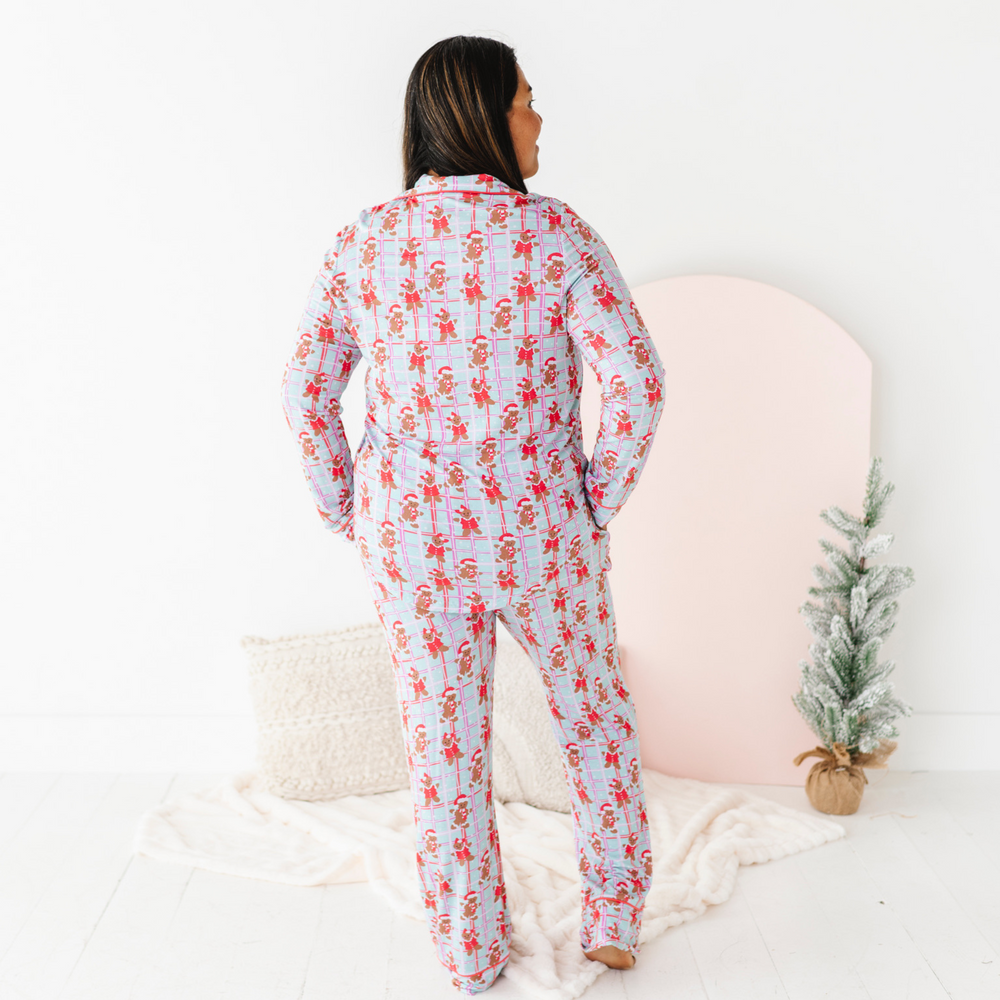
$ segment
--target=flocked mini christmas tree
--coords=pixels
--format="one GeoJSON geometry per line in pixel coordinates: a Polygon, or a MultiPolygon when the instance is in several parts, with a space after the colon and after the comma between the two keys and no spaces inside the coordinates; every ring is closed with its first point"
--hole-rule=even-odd
{"type": "Polygon", "coordinates": [[[861,518],[833,506],[821,512],[821,518],[847,540],[847,549],[823,539],[819,540],[829,566],[815,565],[813,572],[819,584],[808,590],[819,602],[808,601],[799,608],[816,641],[808,648],[813,662],[801,661],[801,689],[791,700],[824,745],[796,757],[796,765],[809,755],[820,756],[806,784],[813,804],[827,812],[854,812],[866,779],[862,767],[881,767],[896,745],[888,738],[898,735],[893,719],[911,714],[912,708],[894,696],[889,676],[895,665],[890,661],[878,662],[884,640],[894,628],[898,604],[896,597],[915,582],[911,568],[895,565],[871,565],[870,560],[886,551],[894,540],[891,534],[870,535],[882,518],[895,486],[882,480],[881,459],[873,458],[869,467],[861,518]],[[828,787],[837,770],[854,779],[856,798],[852,809],[828,787]],[[836,800],[836,808],[825,808],[836,800]],[[825,788],[816,786],[821,778],[825,788]]]}

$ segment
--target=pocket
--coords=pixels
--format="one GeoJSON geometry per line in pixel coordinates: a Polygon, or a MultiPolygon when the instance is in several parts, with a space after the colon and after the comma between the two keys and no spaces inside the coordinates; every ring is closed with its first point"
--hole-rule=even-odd
{"type": "Polygon", "coordinates": [[[595,561],[602,571],[611,570],[610,547],[610,533],[607,527],[602,527],[598,525],[588,507],[588,521],[591,528],[591,536],[594,540],[595,550],[595,561]]]}
{"type": "Polygon", "coordinates": [[[592,514],[588,509],[591,524],[594,530],[598,532],[603,536],[608,536],[609,530],[607,526],[599,526],[592,514]]]}
{"type": "Polygon", "coordinates": [[[605,531],[606,529],[599,526],[594,518],[590,498],[584,486],[582,493],[583,505],[586,510],[587,517],[592,529],[599,531],[605,531]]]}

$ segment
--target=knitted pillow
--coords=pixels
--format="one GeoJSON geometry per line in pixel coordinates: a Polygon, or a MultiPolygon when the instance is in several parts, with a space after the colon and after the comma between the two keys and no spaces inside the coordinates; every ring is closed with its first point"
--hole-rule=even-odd
{"type": "MultiPolygon", "coordinates": [[[[382,627],[378,622],[325,632],[269,640],[245,636],[241,642],[250,659],[250,691],[258,727],[258,766],[269,790],[285,798],[315,801],[408,788],[409,780],[390,655],[382,627]]],[[[498,637],[494,700],[494,796],[501,802],[519,802],[566,813],[570,811],[569,789],[559,746],[553,732],[545,691],[536,667],[515,641],[498,637]]]]}
{"type": "Polygon", "coordinates": [[[316,801],[409,788],[409,778],[389,650],[382,627],[378,622],[314,634],[291,636],[270,640],[249,636],[240,640],[249,657],[250,692],[258,727],[258,768],[269,791],[286,798],[316,801]]]}

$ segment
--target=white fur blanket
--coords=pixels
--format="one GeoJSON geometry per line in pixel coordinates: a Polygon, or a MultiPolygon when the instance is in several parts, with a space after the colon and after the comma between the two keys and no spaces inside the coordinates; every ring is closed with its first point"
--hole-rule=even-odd
{"type": "MultiPolygon", "coordinates": [[[[418,890],[410,790],[342,798],[326,802],[289,801],[265,791],[255,772],[246,772],[207,791],[177,797],[147,811],[140,820],[134,851],[158,859],[235,875],[300,885],[368,881],[395,909],[422,922],[425,918],[418,890]]],[[[643,916],[640,945],[675,925],[688,921],[731,896],[739,866],[773,860],[844,837],[847,830],[834,821],[792,809],[745,791],[690,779],[671,777],[646,768],[643,773],[655,868],[643,916]]],[[[586,959],[579,944],[580,900],[570,815],[516,803],[496,804],[502,861],[512,920],[511,956],[502,974],[538,1000],[567,1000],[580,996],[607,967],[586,959]]]]}

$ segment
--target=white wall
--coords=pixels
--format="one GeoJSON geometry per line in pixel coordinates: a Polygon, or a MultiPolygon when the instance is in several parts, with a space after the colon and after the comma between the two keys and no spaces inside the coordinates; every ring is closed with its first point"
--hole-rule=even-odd
{"type": "MultiPolygon", "coordinates": [[[[4,670],[0,679],[0,769],[228,769],[252,765],[253,731],[240,635],[274,636],[336,627],[374,617],[353,548],[326,534],[312,505],[279,403],[279,382],[311,280],[334,233],[362,208],[398,194],[402,95],[409,69],[426,46],[452,33],[489,34],[515,45],[543,116],[540,170],[528,187],[566,200],[604,235],[631,285],[674,274],[723,273],[766,281],[814,303],[849,331],[874,360],[874,447],[899,490],[885,526],[898,536],[891,556],[916,570],[888,651],[897,661],[897,692],[916,707],[895,759],[899,768],[1000,768],[1000,672],[991,627],[997,605],[998,351],[1000,5],[989,2],[702,0],[607,4],[597,2],[431,5],[175,1],[169,5],[60,2],[22,5],[0,32],[0,81],[4,94],[2,318],[4,670]]],[[[354,386],[352,438],[359,435],[359,400],[354,386]]]]}

